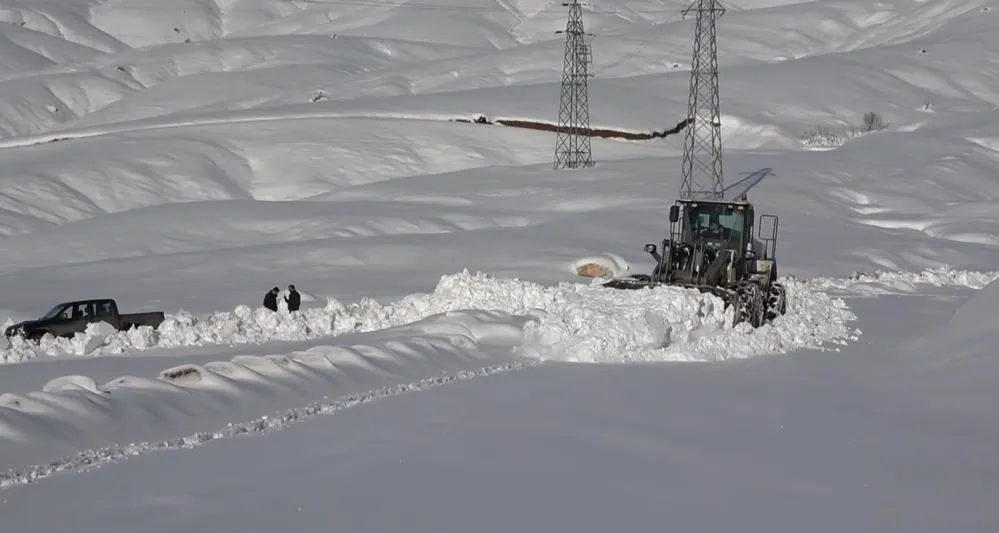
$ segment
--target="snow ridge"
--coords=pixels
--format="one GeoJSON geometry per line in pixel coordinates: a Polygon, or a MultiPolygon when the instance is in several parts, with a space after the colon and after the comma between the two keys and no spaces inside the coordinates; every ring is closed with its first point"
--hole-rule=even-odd
{"type": "Polygon", "coordinates": [[[63,376],[49,381],[41,390],[23,394],[0,394],[0,470],[44,463],[91,448],[99,448],[122,442],[155,441],[185,434],[208,431],[215,433],[228,422],[256,417],[334,396],[341,398],[381,388],[521,361],[525,364],[541,362],[516,357],[514,349],[519,343],[524,320],[499,313],[468,311],[437,315],[404,327],[369,334],[359,343],[335,346],[320,346],[284,355],[254,356],[238,355],[227,361],[214,361],[203,364],[184,364],[163,370],[156,378],[126,375],[99,386],[91,377],[77,375],[63,376]]]}
{"type": "Polygon", "coordinates": [[[813,290],[846,292],[855,295],[870,295],[887,294],[893,291],[906,292],[918,292],[918,285],[929,285],[939,287],[963,287],[980,290],[999,278],[999,271],[972,271],[953,268],[949,266],[941,266],[917,272],[905,272],[886,270],[878,270],[871,273],[857,272],[854,276],[847,278],[833,278],[823,277],[807,280],[806,284],[813,290]]]}
{"type": "Polygon", "coordinates": [[[696,291],[670,287],[638,291],[622,291],[579,283],[562,283],[554,287],[516,279],[504,279],[481,273],[463,272],[442,277],[432,294],[412,294],[386,306],[368,298],[349,304],[330,298],[324,308],[305,309],[293,314],[240,306],[230,312],[218,312],[197,316],[183,311],[168,316],[157,331],[147,326],[120,333],[94,325],[85,334],[69,339],[48,337],[38,346],[17,337],[0,355],[0,361],[15,363],[34,359],[43,354],[108,355],[148,349],[217,345],[257,344],[274,340],[297,341],[334,337],[347,333],[363,333],[410,324],[433,315],[467,309],[495,311],[514,316],[530,316],[534,320],[526,326],[524,354],[532,357],[594,362],[632,360],[719,360],[734,356],[744,357],[848,340],[853,336],[846,324],[854,318],[845,304],[799,281],[788,281],[791,300],[788,315],[752,335],[746,327],[730,328],[732,317],[719,298],[696,291]]]}
{"type": "Polygon", "coordinates": [[[320,401],[286,411],[275,416],[265,415],[249,421],[237,424],[228,424],[223,428],[160,441],[113,445],[84,451],[48,464],[36,465],[23,469],[12,469],[0,475],[0,490],[33,483],[63,473],[82,473],[138,456],[157,451],[195,448],[207,443],[223,439],[282,430],[300,422],[323,416],[329,416],[348,408],[398,395],[427,390],[451,383],[493,374],[518,370],[536,365],[535,361],[518,360],[512,362],[474,370],[461,371],[453,375],[436,376],[410,383],[385,387],[334,399],[325,398],[320,401]]]}

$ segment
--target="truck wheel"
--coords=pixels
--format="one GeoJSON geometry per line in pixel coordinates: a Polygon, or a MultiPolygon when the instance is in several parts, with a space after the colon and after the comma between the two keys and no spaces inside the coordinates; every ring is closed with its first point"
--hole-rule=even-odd
{"type": "Polygon", "coordinates": [[[36,331],[28,334],[28,340],[36,344],[40,344],[41,339],[45,336],[46,332],[42,331],[36,331]]]}

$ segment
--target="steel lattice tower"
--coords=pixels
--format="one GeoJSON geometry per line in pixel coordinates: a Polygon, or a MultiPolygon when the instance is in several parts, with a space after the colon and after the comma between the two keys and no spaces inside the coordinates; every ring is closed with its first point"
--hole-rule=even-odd
{"type": "Polygon", "coordinates": [[[693,120],[685,129],[685,141],[682,162],[682,173],[681,198],[721,198],[724,187],[722,160],[721,131],[716,36],[716,21],[725,11],[718,0],[695,0],[683,13],[684,17],[691,11],[696,11],[696,24],[693,47],[687,119],[693,120]]]}
{"type": "Polygon", "coordinates": [[[588,167],[593,165],[589,129],[589,116],[587,83],[590,76],[588,69],[592,61],[591,47],[586,43],[582,19],[582,7],[576,0],[561,5],[570,7],[567,25],[564,31],[566,38],[558,124],[557,129],[554,163],[554,169],[588,167]]]}

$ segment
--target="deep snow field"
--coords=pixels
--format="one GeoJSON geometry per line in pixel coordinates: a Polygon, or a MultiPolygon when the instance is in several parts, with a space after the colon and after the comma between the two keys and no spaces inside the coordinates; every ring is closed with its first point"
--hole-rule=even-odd
{"type": "MultiPolygon", "coordinates": [[[[0,323],[35,318],[62,300],[114,297],[124,312],[161,310],[168,316],[159,330],[106,331],[31,344],[15,339],[0,351],[0,517],[4,531],[170,531],[602,531],[873,531],[998,531],[996,444],[999,434],[999,159],[999,6],[987,0],[729,0],[718,28],[725,182],[769,166],[775,171],[748,194],[759,212],[780,215],[779,270],[790,293],[789,314],[758,330],[733,326],[719,299],[679,288],[614,292],[575,275],[577,263],[596,260],[623,274],[652,269],[642,245],[662,239],[668,206],[679,193],[683,134],[647,141],[593,139],[594,168],[552,171],[554,133],[466,122],[477,117],[557,122],[566,7],[538,0],[181,0],[2,0],[0,21],[0,323]],[[291,283],[303,292],[303,311],[272,313],[259,307],[266,290],[291,283]],[[887,128],[852,134],[866,112],[879,113],[887,128]]],[[[603,0],[583,8],[593,52],[589,90],[591,126],[630,132],[662,131],[679,123],[686,113],[693,20],[680,17],[688,1],[603,0]]]]}

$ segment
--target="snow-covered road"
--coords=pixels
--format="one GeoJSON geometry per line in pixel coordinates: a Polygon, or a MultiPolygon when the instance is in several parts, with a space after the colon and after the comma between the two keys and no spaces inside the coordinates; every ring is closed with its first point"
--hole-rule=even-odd
{"type": "MultiPolygon", "coordinates": [[[[12,469],[3,484],[19,484],[54,471],[47,463],[60,461],[55,470],[73,469],[98,457],[115,457],[143,450],[174,446],[172,439],[205,431],[195,442],[230,433],[225,423],[258,424],[252,419],[330,398],[334,400],[429,378],[539,361],[608,362],[718,361],[786,353],[806,348],[837,351],[862,336],[853,324],[855,316],[843,297],[979,288],[995,278],[995,274],[938,269],[919,273],[886,273],[854,279],[786,280],[790,298],[788,314],[754,331],[747,324],[731,327],[731,314],[716,297],[673,287],[630,291],[567,283],[551,286],[466,272],[443,277],[433,294],[413,294],[385,306],[369,299],[349,305],[333,300],[324,308],[308,309],[293,316],[242,307],[231,313],[173,316],[158,329],[46,342],[43,348],[71,353],[81,346],[104,356],[93,372],[72,373],[73,359],[17,364],[0,382],[35,380],[31,389],[0,393],[0,469],[12,469]],[[144,349],[162,356],[127,361],[144,349]],[[237,344],[223,352],[221,344],[237,344]],[[126,359],[120,369],[112,361],[126,359]]],[[[14,353],[38,357],[35,347],[18,343],[14,353]]]]}
{"type": "Polygon", "coordinates": [[[800,352],[791,357],[748,359],[713,365],[571,365],[560,363],[384,398],[314,418],[285,423],[282,431],[259,431],[186,449],[154,451],[78,475],[60,475],[3,491],[0,512],[11,531],[55,531],[70,522],[77,531],[173,533],[179,530],[243,531],[313,531],[332,527],[354,532],[545,531],[605,532],[626,525],[628,530],[766,531],[776,533],[810,531],[932,531],[993,532],[999,524],[992,500],[996,472],[990,453],[999,429],[979,427],[982,420],[939,414],[926,396],[902,394],[890,386],[906,363],[895,348],[900,335],[930,328],[946,320],[969,291],[950,291],[933,296],[899,295],[850,301],[863,322],[876,325],[862,341],[839,352],[800,352]],[[60,501],[60,513],[38,513],[33,501],[60,501]]]}

